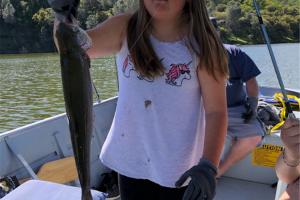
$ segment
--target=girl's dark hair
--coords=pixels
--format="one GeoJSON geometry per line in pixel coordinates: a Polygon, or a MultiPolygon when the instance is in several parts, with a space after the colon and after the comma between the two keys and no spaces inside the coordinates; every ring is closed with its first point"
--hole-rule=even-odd
{"type": "MultiPolygon", "coordinates": [[[[198,69],[203,68],[216,79],[216,73],[225,77],[228,77],[228,67],[227,54],[225,49],[209,18],[206,6],[205,0],[190,0],[184,7],[182,15],[182,19],[189,24],[188,39],[188,46],[195,52],[199,59],[198,69]]],[[[127,29],[127,38],[128,46],[136,71],[146,78],[154,78],[164,74],[164,68],[154,50],[150,42],[149,38],[151,30],[151,17],[144,5],[143,0],[140,0],[139,9],[134,13],[129,21],[127,29]]]]}

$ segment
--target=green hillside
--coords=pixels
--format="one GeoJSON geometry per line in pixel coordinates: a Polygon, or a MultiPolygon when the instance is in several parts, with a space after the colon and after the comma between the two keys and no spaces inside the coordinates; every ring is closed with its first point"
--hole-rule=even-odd
{"type": "MultiPolygon", "coordinates": [[[[0,53],[52,52],[54,49],[52,38],[52,33],[53,13],[49,7],[46,0],[0,0],[0,53]]],[[[252,4],[252,0],[210,0],[208,3],[208,9],[211,15],[216,17],[220,23],[223,37],[225,42],[245,44],[255,44],[263,42],[254,9],[252,4]]],[[[262,15],[265,21],[272,43],[295,42],[299,42],[299,30],[300,16],[299,11],[300,9],[299,0],[258,0],[261,10],[262,15]]],[[[79,17],[80,25],[84,28],[90,28],[114,14],[126,11],[130,8],[135,8],[137,0],[81,0],[81,4],[79,12],[79,17]]]]}
{"type": "MultiPolygon", "coordinates": [[[[228,0],[211,0],[209,4],[211,15],[215,16],[222,24],[222,30],[224,38],[227,42],[235,42],[245,44],[254,44],[263,42],[260,31],[256,14],[252,0],[242,0],[238,1],[228,0]]],[[[260,7],[262,16],[271,40],[273,43],[294,42],[299,42],[299,25],[300,21],[299,8],[299,0],[259,0],[258,2],[260,7]]]]}

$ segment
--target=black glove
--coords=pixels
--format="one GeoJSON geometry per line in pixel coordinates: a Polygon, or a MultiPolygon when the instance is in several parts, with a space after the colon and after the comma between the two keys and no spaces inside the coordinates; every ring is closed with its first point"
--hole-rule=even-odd
{"type": "Polygon", "coordinates": [[[244,105],[246,109],[246,110],[242,115],[243,120],[244,118],[244,123],[248,123],[249,121],[257,118],[257,112],[258,98],[256,97],[247,97],[247,99],[244,105]]]}
{"type": "Polygon", "coordinates": [[[263,102],[260,101],[258,106],[257,113],[258,117],[265,125],[270,126],[274,126],[280,122],[281,121],[279,116],[280,112],[280,110],[276,107],[270,104],[263,102]]]}
{"type": "Polygon", "coordinates": [[[182,186],[183,183],[190,177],[191,179],[185,192],[183,198],[183,200],[211,200],[215,197],[216,182],[217,168],[208,160],[202,158],[199,163],[199,164],[193,167],[184,173],[175,184],[177,188],[178,187],[182,186]]]}

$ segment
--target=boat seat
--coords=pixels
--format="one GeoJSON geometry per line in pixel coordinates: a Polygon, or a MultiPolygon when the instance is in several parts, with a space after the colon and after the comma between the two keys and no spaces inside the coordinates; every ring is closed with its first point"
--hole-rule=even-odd
{"type": "Polygon", "coordinates": [[[30,165],[23,156],[17,149],[15,144],[12,141],[12,140],[7,137],[7,138],[4,139],[5,142],[9,148],[16,157],[22,164],[33,179],[38,179],[37,176],[34,171],[31,167],[30,165]]]}
{"type": "MultiPolygon", "coordinates": [[[[31,180],[21,185],[1,199],[2,200],[21,200],[19,199],[26,200],[69,200],[81,200],[81,189],[78,187],[71,186],[67,186],[62,184],[53,183],[44,181],[36,180],[31,180]]],[[[104,200],[106,195],[104,193],[94,190],[90,191],[92,192],[93,199],[102,200],[104,200]]]]}
{"type": "Polygon", "coordinates": [[[57,183],[65,184],[76,180],[78,179],[78,175],[76,167],[75,160],[73,156],[69,157],[53,161],[47,163],[42,166],[37,174],[38,178],[41,180],[57,183]]]}
{"type": "Polygon", "coordinates": [[[8,175],[16,175],[20,179],[28,178],[28,174],[32,179],[38,179],[36,173],[42,164],[46,162],[59,159],[63,156],[59,153],[59,149],[53,140],[53,131],[42,131],[42,126],[37,126],[34,130],[30,128],[26,129],[24,133],[20,134],[14,134],[5,136],[3,139],[8,151],[5,152],[4,156],[9,158],[5,165],[1,166],[8,175]],[[33,141],[38,141],[37,143],[33,145],[33,141]],[[48,142],[52,140],[54,142],[48,142]]]}

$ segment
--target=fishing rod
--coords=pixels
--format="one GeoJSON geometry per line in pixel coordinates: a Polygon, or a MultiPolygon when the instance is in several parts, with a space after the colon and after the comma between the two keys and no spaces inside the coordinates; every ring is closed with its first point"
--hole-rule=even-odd
{"type": "Polygon", "coordinates": [[[284,100],[286,108],[286,117],[291,118],[295,118],[295,115],[293,114],[291,106],[289,101],[288,100],[287,94],[283,83],[279,69],[273,52],[266,28],[264,24],[263,20],[261,16],[259,8],[257,4],[256,0],[253,0],[253,3],[256,10],[256,12],[263,36],[268,48],[271,58],[276,74],[284,100]]]}
{"type": "MultiPolygon", "coordinates": [[[[288,100],[287,94],[282,80],[278,66],[273,52],[269,38],[262,18],[260,12],[259,8],[257,4],[256,0],[253,0],[254,8],[255,6],[257,16],[259,21],[262,33],[263,33],[264,39],[267,45],[271,58],[276,74],[277,78],[279,82],[280,88],[283,95],[284,100],[286,108],[286,117],[289,118],[296,118],[292,111],[291,106],[288,100]]],[[[275,200],[279,200],[280,197],[283,193],[287,187],[287,184],[286,184],[280,180],[278,180],[277,188],[276,191],[275,200]]]]}

